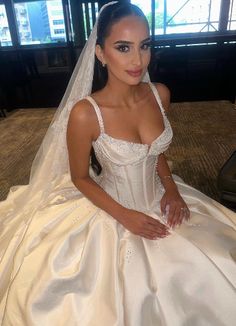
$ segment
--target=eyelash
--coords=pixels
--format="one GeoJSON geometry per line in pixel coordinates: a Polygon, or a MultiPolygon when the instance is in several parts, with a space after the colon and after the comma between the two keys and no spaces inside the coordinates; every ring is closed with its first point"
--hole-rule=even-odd
{"type": "Polygon", "coordinates": [[[127,45],[120,45],[116,47],[117,50],[121,52],[128,52],[129,48],[129,46],[127,45]]]}
{"type": "MultiPolygon", "coordinates": [[[[120,45],[116,47],[117,50],[121,52],[125,53],[129,51],[129,46],[127,45],[120,45]]],[[[141,49],[145,51],[146,50],[147,50],[151,47],[151,43],[150,42],[142,44],[141,49]]]]}
{"type": "Polygon", "coordinates": [[[150,49],[151,45],[151,44],[149,41],[148,43],[144,43],[141,48],[144,50],[146,50],[150,49]]]}

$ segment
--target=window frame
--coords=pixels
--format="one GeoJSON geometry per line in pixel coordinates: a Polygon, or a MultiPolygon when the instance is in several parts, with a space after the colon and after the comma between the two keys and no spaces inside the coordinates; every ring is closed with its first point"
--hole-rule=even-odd
{"type": "Polygon", "coordinates": [[[5,6],[5,10],[6,12],[8,25],[11,37],[11,39],[12,45],[4,46],[1,45],[0,47],[0,51],[3,49],[12,48],[13,46],[12,31],[8,17],[8,14],[6,5],[4,0],[0,0],[0,5],[4,5],[5,6]]]}
{"type": "MultiPolygon", "coordinates": [[[[236,41],[236,30],[227,30],[229,16],[230,14],[230,8],[231,0],[221,0],[221,12],[219,22],[219,31],[208,32],[188,33],[169,34],[155,35],[155,0],[149,0],[151,3],[152,20],[151,29],[152,39],[154,47],[163,46],[189,45],[192,44],[232,42],[236,41]]],[[[39,0],[15,0],[11,1],[7,0],[0,0],[0,3],[5,5],[12,42],[12,46],[4,46],[0,48],[0,51],[4,51],[22,49],[61,48],[67,48],[72,46],[75,48],[80,48],[86,43],[84,26],[79,22],[76,22],[77,25],[79,23],[80,31],[75,36],[79,41],[74,42],[73,37],[72,22],[74,26],[74,21],[71,21],[70,16],[70,0],[62,0],[62,5],[64,17],[66,40],[65,42],[57,43],[50,43],[21,45],[18,34],[17,23],[15,15],[14,6],[15,3],[35,2],[39,0]]],[[[77,5],[80,12],[76,13],[77,17],[82,18],[83,14],[82,7],[82,2],[98,2],[98,8],[100,9],[102,5],[110,1],[111,0],[82,0],[84,1],[76,0],[78,1],[77,5]]],[[[127,0],[126,1],[131,2],[131,0],[127,0]]],[[[73,20],[73,12],[72,15],[73,20]]]]}
{"type": "MultiPolygon", "coordinates": [[[[163,34],[155,35],[155,8],[156,7],[155,0],[149,0],[151,3],[151,8],[152,20],[150,28],[151,30],[151,35],[154,46],[172,46],[181,45],[209,43],[228,42],[236,41],[236,30],[227,30],[228,23],[229,19],[230,9],[230,0],[221,0],[220,14],[219,21],[219,31],[198,32],[188,33],[163,34]]],[[[164,0],[164,8],[167,0],[164,0]]],[[[166,16],[167,12],[164,12],[164,16],[166,16]]],[[[132,2],[131,0],[127,1],[132,2]]]]}
{"type": "MultiPolygon", "coordinates": [[[[233,9],[234,7],[236,11],[236,0],[231,0],[232,2],[230,4],[229,13],[229,17],[228,21],[227,28],[229,27],[230,28],[230,26],[232,22],[236,23],[236,18],[234,19],[232,19],[233,15],[233,9]]],[[[229,29],[227,29],[229,30],[231,29],[229,29]]]]}
{"type": "Polygon", "coordinates": [[[0,47],[0,51],[9,51],[21,49],[32,49],[63,48],[67,48],[71,46],[72,40],[72,34],[70,22],[69,17],[69,5],[68,0],[61,0],[62,4],[64,19],[65,30],[66,38],[65,42],[56,43],[30,44],[26,44],[24,45],[20,44],[20,38],[18,34],[17,22],[15,13],[14,4],[19,3],[36,2],[41,0],[14,0],[10,2],[9,0],[0,0],[0,4],[6,5],[5,6],[11,37],[12,39],[12,45],[8,46],[0,47]]]}

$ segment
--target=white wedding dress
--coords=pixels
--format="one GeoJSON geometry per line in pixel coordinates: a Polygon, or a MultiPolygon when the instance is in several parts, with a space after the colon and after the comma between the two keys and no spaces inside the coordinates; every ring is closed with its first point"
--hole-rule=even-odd
{"type": "MultiPolygon", "coordinates": [[[[236,322],[236,232],[235,228],[236,214],[186,184],[180,178],[174,177],[178,187],[191,212],[190,222],[184,222],[179,228],[173,229],[168,237],[152,241],[132,234],[105,212],[95,206],[72,186],[69,175],[62,181],[68,186],[50,196],[46,204],[37,210],[27,228],[19,219],[13,220],[6,219],[2,221],[0,243],[1,254],[0,273],[0,321],[3,326],[177,326],[234,326],[236,322]]],[[[102,133],[93,144],[96,155],[103,168],[101,176],[95,178],[96,182],[117,201],[126,207],[141,211],[165,223],[161,216],[160,203],[164,190],[156,171],[158,155],[166,150],[171,142],[172,130],[163,109],[156,88],[150,84],[163,115],[165,128],[162,134],[152,142],[150,146],[113,138],[106,133],[99,108],[91,97],[86,98],[93,104],[102,133]]]]}

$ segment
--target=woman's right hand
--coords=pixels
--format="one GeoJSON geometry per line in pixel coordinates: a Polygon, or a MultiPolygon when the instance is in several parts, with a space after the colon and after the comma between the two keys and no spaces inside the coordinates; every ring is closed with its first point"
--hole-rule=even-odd
{"type": "Polygon", "coordinates": [[[136,235],[138,235],[151,240],[155,240],[159,238],[163,238],[169,235],[170,234],[168,231],[168,227],[163,224],[159,221],[141,212],[135,211],[137,210],[127,209],[118,220],[125,228],[131,232],[136,235]]]}

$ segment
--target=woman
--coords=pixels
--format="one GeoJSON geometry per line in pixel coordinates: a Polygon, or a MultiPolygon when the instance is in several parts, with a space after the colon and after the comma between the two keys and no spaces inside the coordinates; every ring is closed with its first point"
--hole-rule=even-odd
{"type": "MultiPolygon", "coordinates": [[[[54,120],[36,160],[39,167],[34,169],[29,187],[25,191],[18,189],[11,194],[3,207],[4,212],[9,211],[4,218],[5,233],[0,237],[5,247],[1,262],[2,282],[1,320],[3,325],[131,325],[182,325],[233,325],[236,318],[235,303],[235,251],[236,245],[235,214],[181,181],[177,178],[173,179],[163,154],[171,142],[172,131],[164,110],[169,107],[169,93],[165,85],[148,83],[147,67],[150,60],[150,41],[148,24],[142,12],[133,5],[113,2],[103,8],[93,32],[72,78],[71,94],[66,93],[67,101],[65,107],[54,120]],[[105,87],[89,96],[92,80],[94,53],[107,71],[108,78],[105,87]],[[93,148],[102,171],[98,176],[90,171],[90,153],[93,148]],[[29,200],[17,216],[13,214],[10,205],[17,205],[24,196],[29,200]],[[64,159],[66,148],[68,153],[72,186],[64,159]]],[[[92,165],[98,172],[99,168],[93,157],[92,165]]]]}
{"type": "MultiPolygon", "coordinates": [[[[89,155],[92,145],[99,137],[100,131],[104,137],[104,130],[100,130],[96,114],[96,103],[103,108],[102,113],[97,108],[101,124],[105,122],[105,135],[115,140],[119,145],[119,139],[125,140],[129,143],[146,144],[150,144],[164,132],[163,111],[157,110],[157,100],[154,95],[156,91],[146,83],[141,83],[142,78],[146,72],[150,59],[150,40],[148,22],[140,11],[136,9],[135,14],[131,14],[120,19],[122,12],[119,5],[120,12],[114,10],[111,6],[101,14],[101,21],[108,22],[99,24],[96,54],[102,66],[106,65],[108,73],[108,80],[105,87],[88,98],[77,103],[71,113],[68,126],[68,147],[72,180],[77,188],[88,198],[125,226],[129,231],[149,239],[153,239],[168,234],[167,227],[158,221],[140,212],[124,209],[124,205],[119,204],[108,196],[104,189],[105,185],[100,187],[89,177],[89,155]],[[119,17],[114,20],[111,15],[111,11],[119,17]]],[[[166,205],[170,203],[170,209],[168,220],[170,227],[181,223],[183,219],[189,217],[189,212],[187,206],[181,197],[171,175],[163,153],[160,153],[158,159],[157,172],[166,190],[161,202],[163,213],[166,209],[166,205]]],[[[168,90],[164,85],[156,85],[164,106],[168,109],[170,98],[168,90]]],[[[169,138],[171,138],[171,130],[169,130],[169,138]]]]}

